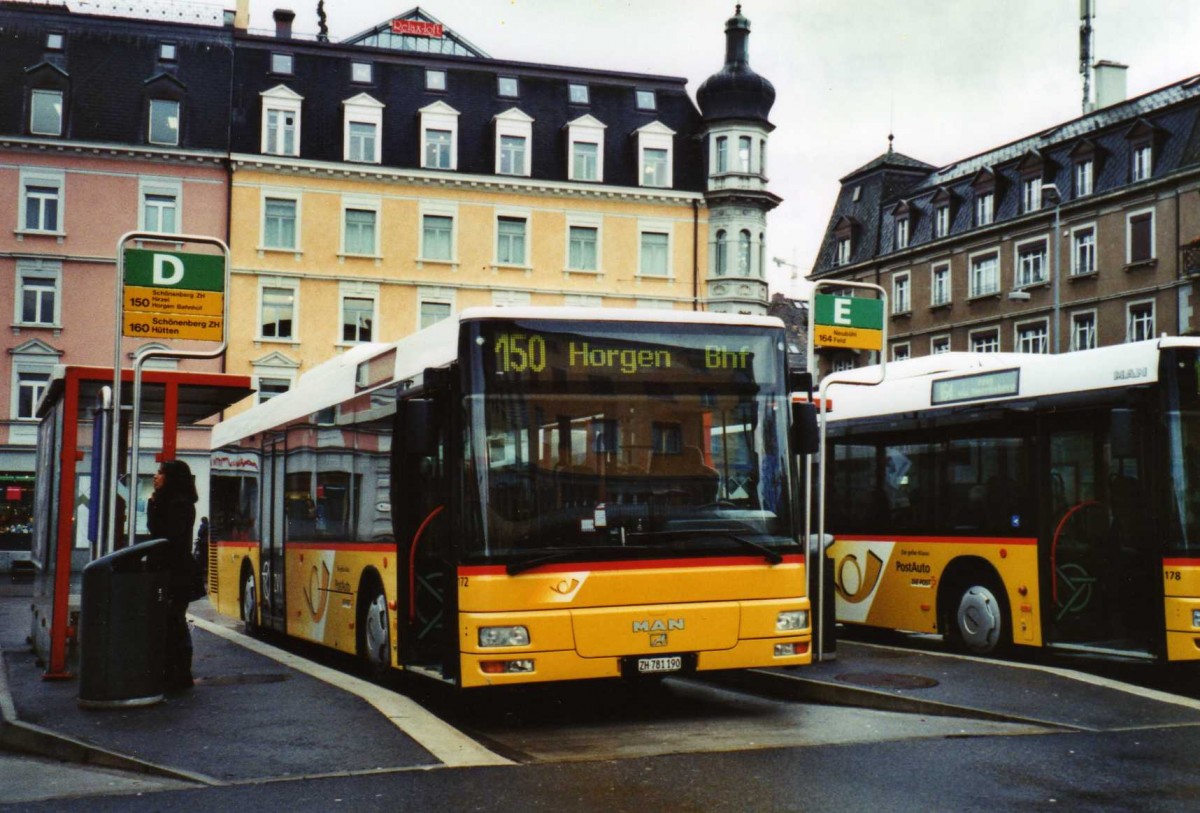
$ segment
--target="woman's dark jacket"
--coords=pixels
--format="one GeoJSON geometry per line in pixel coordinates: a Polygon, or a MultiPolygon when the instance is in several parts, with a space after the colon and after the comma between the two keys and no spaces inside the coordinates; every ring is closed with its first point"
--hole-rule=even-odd
{"type": "Polygon", "coordinates": [[[192,530],[195,522],[195,505],[182,495],[165,499],[156,494],[149,499],[147,509],[147,525],[152,538],[166,538],[169,542],[167,549],[167,565],[170,576],[169,581],[173,593],[178,596],[186,596],[189,592],[192,530]]]}

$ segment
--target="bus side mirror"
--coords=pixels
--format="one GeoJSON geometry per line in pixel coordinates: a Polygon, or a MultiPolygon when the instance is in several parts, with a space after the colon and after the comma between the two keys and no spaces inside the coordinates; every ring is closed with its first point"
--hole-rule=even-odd
{"type": "Polygon", "coordinates": [[[400,411],[401,424],[399,428],[402,435],[401,449],[404,454],[418,456],[430,456],[437,452],[437,424],[433,401],[429,399],[410,399],[401,402],[400,411]]]}
{"type": "Polygon", "coordinates": [[[792,403],[792,426],[791,426],[793,454],[802,455],[814,454],[819,451],[820,439],[816,404],[808,402],[792,403]]]}

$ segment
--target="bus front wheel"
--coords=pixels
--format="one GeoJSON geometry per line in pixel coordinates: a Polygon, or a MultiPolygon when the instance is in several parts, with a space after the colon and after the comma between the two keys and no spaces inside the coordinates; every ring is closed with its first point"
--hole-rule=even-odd
{"type": "Polygon", "coordinates": [[[373,677],[383,677],[391,668],[391,650],[387,602],[382,588],[376,584],[361,593],[366,598],[360,618],[360,654],[363,659],[368,674],[373,677]]]}
{"type": "Polygon", "coordinates": [[[241,603],[241,613],[243,625],[243,630],[246,634],[253,635],[257,633],[257,595],[253,568],[245,568],[243,573],[241,603]]]}
{"type": "Polygon", "coordinates": [[[950,606],[945,631],[950,643],[960,649],[982,655],[992,654],[1003,649],[1010,633],[1002,592],[990,582],[972,580],[966,582],[950,606]]]}

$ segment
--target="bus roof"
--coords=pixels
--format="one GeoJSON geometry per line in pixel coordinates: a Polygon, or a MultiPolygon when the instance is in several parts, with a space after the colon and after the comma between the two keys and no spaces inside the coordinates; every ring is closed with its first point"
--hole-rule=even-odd
{"type": "Polygon", "coordinates": [[[878,379],[879,366],[864,367],[827,376],[829,397],[835,406],[828,417],[834,421],[976,403],[986,403],[1057,394],[1135,386],[1157,381],[1159,349],[1170,347],[1200,347],[1200,338],[1165,337],[1157,339],[1059,354],[1005,353],[946,353],[887,363],[885,381],[877,386],[837,386],[834,382],[866,383],[878,379]],[[955,388],[958,381],[971,382],[971,386],[955,388]],[[948,382],[939,386],[935,399],[935,382],[948,382]]]}
{"type": "Polygon", "coordinates": [[[479,307],[466,309],[429,327],[391,343],[370,343],[356,346],[304,373],[290,390],[216,425],[211,436],[212,449],[295,421],[382,386],[417,377],[426,369],[448,366],[457,356],[461,324],[474,321],[497,320],[550,320],[572,322],[609,322],[614,321],[783,328],[783,322],[778,317],[673,310],[527,306],[523,307],[479,307]],[[376,359],[389,366],[382,376],[367,386],[360,385],[359,370],[376,359]]]}

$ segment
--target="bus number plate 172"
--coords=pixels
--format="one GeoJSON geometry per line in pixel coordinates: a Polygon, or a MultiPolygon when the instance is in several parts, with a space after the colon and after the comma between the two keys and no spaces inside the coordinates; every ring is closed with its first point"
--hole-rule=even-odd
{"type": "Polygon", "coordinates": [[[683,670],[683,660],[681,656],[670,656],[668,657],[647,657],[637,659],[637,670],[639,674],[672,672],[683,670]]]}

